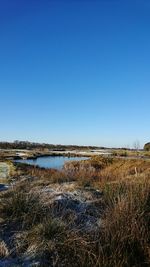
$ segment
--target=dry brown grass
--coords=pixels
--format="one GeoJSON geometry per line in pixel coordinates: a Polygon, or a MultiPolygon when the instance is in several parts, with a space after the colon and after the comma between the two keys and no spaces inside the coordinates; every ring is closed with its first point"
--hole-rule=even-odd
{"type": "Polygon", "coordinates": [[[100,266],[115,266],[119,267],[130,266],[149,266],[150,262],[149,251],[149,246],[150,234],[149,230],[150,216],[150,186],[148,182],[143,184],[130,185],[124,184],[120,184],[110,189],[111,193],[107,191],[105,196],[108,204],[108,208],[103,222],[102,241],[102,251],[101,255],[103,259],[103,264],[100,266]]]}
{"type": "MultiPolygon", "coordinates": [[[[12,222],[20,226],[18,234],[14,239],[14,244],[16,255],[28,254],[35,255],[40,261],[42,266],[74,266],[89,267],[93,266],[98,267],[146,267],[150,266],[150,162],[145,160],[104,159],[99,156],[88,161],[68,164],[62,172],[51,170],[44,170],[36,168],[26,167],[19,172],[36,177],[35,180],[21,182],[11,191],[5,192],[1,198],[1,205],[0,210],[3,221],[12,229],[12,222]],[[52,208],[42,204],[39,194],[34,193],[34,188],[37,184],[42,188],[43,185],[72,180],[75,181],[78,187],[90,186],[102,190],[103,194],[103,201],[105,209],[101,219],[101,225],[90,232],[82,232],[75,229],[71,229],[68,223],[60,218],[55,218],[52,208]]],[[[100,204],[96,203],[98,209],[100,204]]]]}
{"type": "Polygon", "coordinates": [[[0,258],[9,256],[9,251],[6,244],[2,239],[0,242],[0,258]]]}

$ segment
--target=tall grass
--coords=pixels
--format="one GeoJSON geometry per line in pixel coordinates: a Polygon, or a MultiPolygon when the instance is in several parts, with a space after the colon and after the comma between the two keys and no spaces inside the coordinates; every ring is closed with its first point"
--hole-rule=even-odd
{"type": "MultiPolygon", "coordinates": [[[[30,182],[19,183],[13,190],[5,193],[1,196],[0,214],[5,224],[12,227],[12,222],[20,225],[18,234],[15,237],[12,230],[11,235],[13,238],[16,255],[33,255],[40,260],[40,266],[60,266],[103,267],[146,267],[150,266],[150,162],[141,160],[123,160],[118,159],[110,160],[96,158],[84,163],[71,163],[61,172],[36,169],[26,167],[25,173],[38,178],[30,182]],[[102,201],[95,204],[97,208],[103,203],[104,209],[99,226],[89,231],[79,231],[75,228],[70,228],[69,220],[63,220],[63,216],[60,218],[55,218],[56,212],[53,211],[51,206],[44,205],[40,197],[33,189],[36,184],[41,187],[46,184],[51,184],[64,181],[73,181],[84,190],[85,185],[91,186],[102,191],[103,195],[102,201]],[[57,177],[61,177],[60,181],[57,177]]],[[[9,254],[3,243],[1,243],[1,253],[9,254]]],[[[54,204],[53,209],[56,209],[54,204]]]]}
{"type": "Polygon", "coordinates": [[[111,188],[111,192],[106,191],[107,211],[105,217],[103,221],[103,230],[101,231],[100,244],[101,249],[100,258],[100,266],[115,266],[119,267],[132,266],[150,266],[149,247],[150,234],[149,230],[150,216],[150,188],[149,184],[128,185],[122,184],[124,185],[118,184],[118,187],[111,188]]]}

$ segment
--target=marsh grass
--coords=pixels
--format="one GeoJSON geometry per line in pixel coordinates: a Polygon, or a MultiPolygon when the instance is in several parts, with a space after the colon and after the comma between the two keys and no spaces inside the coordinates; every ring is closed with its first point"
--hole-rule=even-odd
{"type": "Polygon", "coordinates": [[[91,262],[92,258],[90,254],[90,248],[86,240],[84,240],[82,236],[81,238],[78,233],[69,230],[65,224],[61,220],[55,219],[49,219],[45,220],[30,231],[26,237],[26,240],[30,246],[34,247],[34,253],[35,253],[48,262],[51,263],[51,266],[61,266],[61,264],[67,266],[85,266],[86,262],[88,267],[91,262]]]}
{"type": "MultiPolygon", "coordinates": [[[[146,267],[150,266],[150,162],[142,160],[128,160],[118,159],[108,160],[99,158],[95,158],[84,163],[71,163],[61,172],[50,170],[43,170],[36,168],[25,167],[25,174],[33,176],[37,178],[34,180],[21,182],[12,190],[5,193],[1,196],[0,211],[3,222],[9,226],[13,223],[21,225],[17,235],[13,237],[13,230],[11,234],[14,240],[14,246],[16,250],[16,255],[20,255],[29,254],[40,260],[40,266],[66,266],[70,267],[74,266],[89,267],[146,267]],[[83,231],[79,231],[75,228],[70,228],[70,223],[71,219],[63,220],[63,215],[60,219],[55,217],[55,206],[47,206],[42,204],[40,194],[33,190],[37,184],[41,187],[48,184],[54,184],[69,181],[75,181],[79,188],[92,187],[96,188],[103,192],[103,201],[104,211],[101,218],[101,225],[89,232],[83,231]]],[[[103,202],[97,202],[96,206],[98,210],[103,202]]],[[[23,173],[23,168],[19,170],[23,173]]]]}
{"type": "Polygon", "coordinates": [[[0,209],[1,213],[1,216],[6,219],[7,222],[11,224],[13,223],[17,224],[23,229],[29,228],[33,225],[42,220],[42,216],[44,216],[47,211],[42,205],[39,199],[39,196],[35,194],[32,194],[21,191],[18,189],[11,192],[9,197],[5,198],[3,197],[1,201],[1,205],[0,209]]]}
{"type": "Polygon", "coordinates": [[[3,240],[0,240],[0,258],[9,256],[9,252],[6,244],[3,240]]]}
{"type": "Polygon", "coordinates": [[[102,235],[100,239],[102,245],[101,258],[101,266],[118,266],[116,267],[123,266],[149,266],[150,262],[149,253],[149,242],[150,234],[149,230],[150,216],[150,188],[148,184],[132,186],[121,185],[122,187],[117,188],[118,194],[116,194],[116,187],[115,190],[115,194],[111,190],[111,197],[109,191],[109,199],[111,199],[111,206],[108,200],[108,207],[103,224],[103,228],[102,235]]]}

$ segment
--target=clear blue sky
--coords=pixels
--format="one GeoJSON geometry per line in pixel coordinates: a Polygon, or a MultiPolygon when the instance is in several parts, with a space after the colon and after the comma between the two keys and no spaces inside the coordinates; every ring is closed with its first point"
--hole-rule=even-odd
{"type": "Polygon", "coordinates": [[[72,0],[68,1],[36,0],[0,0],[0,7],[0,129],[0,139],[12,141],[17,139],[51,143],[110,146],[132,146],[134,141],[138,139],[141,145],[150,140],[150,30],[150,5],[149,0],[132,0],[128,1],[118,0],[72,0]]]}

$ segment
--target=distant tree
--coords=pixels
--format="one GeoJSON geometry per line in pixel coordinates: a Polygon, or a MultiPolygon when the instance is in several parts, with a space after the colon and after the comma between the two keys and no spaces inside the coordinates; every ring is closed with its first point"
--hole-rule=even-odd
{"type": "Polygon", "coordinates": [[[136,140],[133,144],[133,148],[134,148],[137,154],[137,157],[139,152],[140,147],[140,143],[139,140],[136,140]]]}

